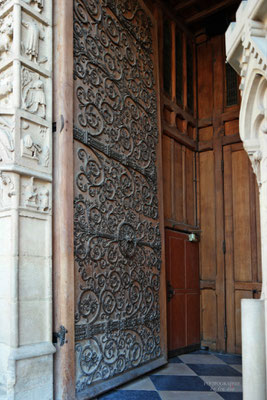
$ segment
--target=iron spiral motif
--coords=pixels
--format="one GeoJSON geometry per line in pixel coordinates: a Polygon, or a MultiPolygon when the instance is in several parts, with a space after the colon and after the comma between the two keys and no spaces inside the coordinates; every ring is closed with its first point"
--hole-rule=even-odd
{"type": "Polygon", "coordinates": [[[159,296],[161,259],[161,242],[159,226],[156,161],[158,140],[157,109],[153,64],[151,21],[136,0],[74,0],[74,72],[75,104],[74,121],[75,159],[74,237],[76,276],[76,299],[75,330],[77,373],[77,392],[85,391],[96,383],[113,377],[161,356],[159,296]]]}

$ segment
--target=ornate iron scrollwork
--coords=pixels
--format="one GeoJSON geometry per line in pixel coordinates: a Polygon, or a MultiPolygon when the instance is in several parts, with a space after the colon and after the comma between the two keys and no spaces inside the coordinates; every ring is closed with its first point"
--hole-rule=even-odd
{"type": "Polygon", "coordinates": [[[161,355],[159,297],[161,257],[161,241],[159,228],[156,160],[158,136],[157,111],[152,52],[151,22],[136,0],[74,0],[74,36],[75,124],[74,129],[76,174],[75,178],[74,227],[76,278],[76,299],[75,332],[77,363],[77,391],[82,391],[101,380],[110,378],[157,358],[161,355]]]}

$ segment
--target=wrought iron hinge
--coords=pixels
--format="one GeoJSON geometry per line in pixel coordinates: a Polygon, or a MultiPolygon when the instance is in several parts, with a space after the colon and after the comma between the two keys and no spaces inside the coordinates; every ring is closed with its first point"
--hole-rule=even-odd
{"type": "Polygon", "coordinates": [[[227,329],[227,325],[224,325],[224,339],[227,340],[228,334],[227,329]]]}
{"type": "Polygon", "coordinates": [[[223,246],[223,254],[227,253],[226,252],[226,243],[224,239],[223,243],[222,248],[223,246]]]}
{"type": "Polygon", "coordinates": [[[175,291],[172,286],[170,282],[168,280],[167,283],[167,300],[169,301],[174,297],[175,293],[175,291]]]}
{"type": "Polygon", "coordinates": [[[221,163],[221,170],[223,174],[224,172],[224,161],[222,158],[221,163]]]}
{"type": "Polygon", "coordinates": [[[67,344],[67,340],[65,340],[66,334],[68,333],[67,329],[63,326],[60,326],[60,328],[58,332],[53,332],[53,343],[57,343],[59,338],[59,342],[60,346],[63,346],[66,342],[67,344]]]}

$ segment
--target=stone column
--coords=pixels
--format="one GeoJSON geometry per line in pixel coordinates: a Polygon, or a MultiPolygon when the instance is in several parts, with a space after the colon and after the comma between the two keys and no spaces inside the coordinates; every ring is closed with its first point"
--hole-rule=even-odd
{"type": "Polygon", "coordinates": [[[52,237],[51,231],[52,225],[52,68],[52,0],[0,0],[0,311],[0,399],[38,399],[47,400],[53,398],[53,354],[55,349],[52,343],[52,281],[51,277],[52,237]]]}

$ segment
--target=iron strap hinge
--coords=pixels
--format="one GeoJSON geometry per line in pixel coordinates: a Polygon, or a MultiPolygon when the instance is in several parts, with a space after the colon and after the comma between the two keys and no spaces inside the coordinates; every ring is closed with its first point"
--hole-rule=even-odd
{"type": "Polygon", "coordinates": [[[223,254],[226,254],[226,243],[224,239],[223,244],[222,248],[223,246],[223,254]]]}
{"type": "Polygon", "coordinates": [[[53,342],[54,344],[58,342],[59,339],[59,343],[61,347],[62,346],[66,343],[67,343],[67,340],[65,340],[66,334],[68,333],[67,329],[63,326],[61,324],[59,331],[57,332],[53,332],[53,342]]]}

